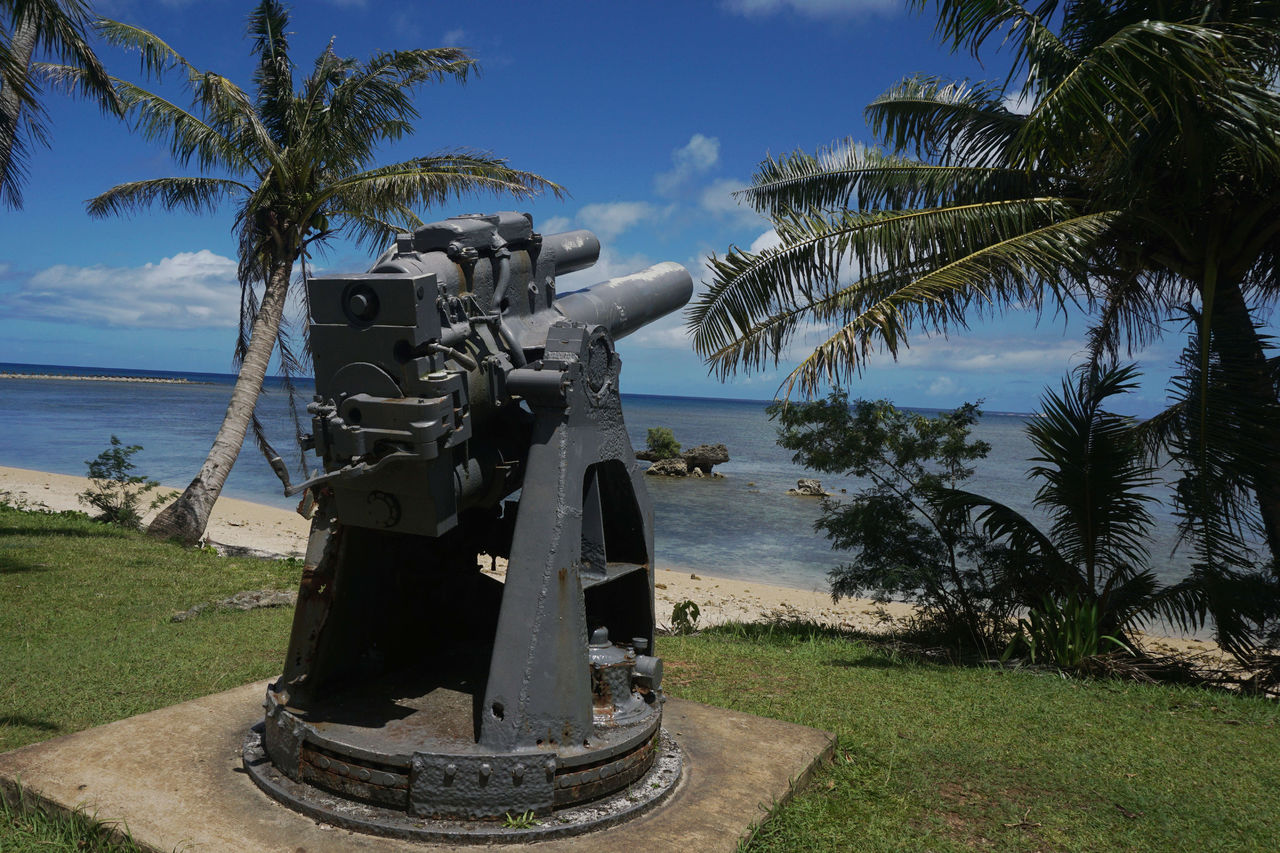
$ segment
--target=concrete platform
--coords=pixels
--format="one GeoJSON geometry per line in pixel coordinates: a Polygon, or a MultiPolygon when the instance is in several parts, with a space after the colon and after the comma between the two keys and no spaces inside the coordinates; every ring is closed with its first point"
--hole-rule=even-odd
{"type": "MultiPolygon", "coordinates": [[[[162,853],[178,849],[192,853],[263,851],[290,853],[456,850],[456,845],[428,845],[363,835],[320,824],[272,801],[253,784],[241,766],[240,751],[246,730],[262,718],[262,699],[268,682],[260,682],[23,748],[0,755],[0,789],[11,796],[19,783],[28,795],[65,809],[82,808],[100,820],[121,822],[137,842],[162,853]]],[[[666,804],[617,828],[567,839],[484,848],[492,850],[536,849],[548,853],[584,853],[619,846],[619,832],[627,848],[652,851],[731,851],[773,803],[784,801],[833,750],[834,738],[827,732],[671,698],[664,708],[664,726],[685,751],[684,777],[666,804]]]]}

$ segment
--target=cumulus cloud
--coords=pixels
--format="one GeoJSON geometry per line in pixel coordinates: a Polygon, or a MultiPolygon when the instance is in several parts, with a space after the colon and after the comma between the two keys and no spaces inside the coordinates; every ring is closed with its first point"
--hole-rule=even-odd
{"type": "Polygon", "coordinates": [[[700,202],[703,209],[722,218],[730,220],[745,227],[758,226],[764,219],[746,203],[741,201],[732,194],[748,187],[745,182],[730,178],[723,178],[715,181],[703,189],[700,198],[700,202]]]}
{"type": "Polygon", "coordinates": [[[934,379],[927,387],[926,393],[931,396],[952,396],[961,390],[959,384],[952,378],[948,376],[941,376],[934,379]]]}
{"type": "Polygon", "coordinates": [[[686,145],[675,150],[672,155],[673,168],[669,171],[658,174],[655,178],[655,186],[659,194],[666,196],[678,191],[696,176],[705,173],[714,167],[719,160],[719,139],[698,133],[694,133],[686,145]]]}
{"type": "Polygon", "coordinates": [[[612,239],[639,223],[657,217],[658,208],[647,202],[610,202],[585,205],[578,213],[577,220],[604,240],[612,239]]]}
{"type": "Polygon", "coordinates": [[[1020,115],[1029,115],[1033,106],[1033,98],[1029,92],[1013,92],[1005,96],[1002,101],[1004,107],[1011,112],[1020,115]]]}
{"type": "Polygon", "coordinates": [[[1035,373],[1045,371],[1060,372],[1065,365],[1076,363],[1084,349],[1084,342],[1072,339],[1050,339],[1046,337],[1017,337],[987,338],[969,337],[949,339],[938,336],[921,338],[908,349],[900,349],[897,362],[899,366],[952,371],[1003,373],[1035,373]]]}
{"type": "Polygon", "coordinates": [[[180,254],[138,267],[123,267],[55,265],[19,281],[16,289],[0,297],[0,307],[11,316],[101,326],[182,329],[235,326],[238,322],[239,298],[236,261],[206,250],[180,254]]]}
{"type": "Polygon", "coordinates": [[[810,18],[827,18],[850,17],[869,12],[885,12],[901,8],[901,4],[896,0],[723,0],[722,7],[731,12],[750,17],[762,17],[786,11],[791,11],[810,18]]]}
{"type": "Polygon", "coordinates": [[[572,229],[572,221],[566,217],[560,216],[553,216],[534,224],[539,233],[550,234],[561,233],[572,229]]]}
{"type": "Polygon", "coordinates": [[[466,35],[464,30],[460,28],[448,30],[441,38],[441,46],[457,47],[463,44],[466,35]]]}
{"type": "Polygon", "coordinates": [[[657,262],[643,254],[624,255],[606,246],[602,247],[600,256],[596,264],[589,268],[557,277],[556,288],[558,293],[562,294],[581,289],[606,280],[634,273],[653,265],[657,262]]]}
{"type": "Polygon", "coordinates": [[[754,254],[769,248],[773,248],[781,245],[781,240],[775,229],[771,229],[759,235],[749,246],[749,251],[754,254]]]}

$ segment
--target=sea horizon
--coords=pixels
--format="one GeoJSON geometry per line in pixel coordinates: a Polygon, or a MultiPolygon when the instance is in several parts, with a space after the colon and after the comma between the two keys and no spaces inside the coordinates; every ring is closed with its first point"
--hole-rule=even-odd
{"type": "MultiPolygon", "coordinates": [[[[84,376],[105,376],[127,378],[184,379],[191,382],[207,382],[215,384],[229,384],[235,381],[236,373],[185,371],[172,371],[150,368],[125,368],[101,366],[0,362],[0,373],[40,373],[50,376],[65,376],[69,379],[84,376]]],[[[623,392],[621,396],[625,399],[641,399],[754,404],[765,406],[775,402],[778,398],[757,398],[623,392]]],[[[1037,417],[1037,412],[1000,411],[983,409],[983,414],[1004,417],[1037,417]]],[[[937,413],[951,410],[946,407],[899,406],[904,410],[923,413],[937,413]]],[[[279,387],[285,379],[277,374],[269,374],[263,382],[279,387]]],[[[314,383],[314,377],[307,376],[290,377],[293,382],[314,383]]]]}

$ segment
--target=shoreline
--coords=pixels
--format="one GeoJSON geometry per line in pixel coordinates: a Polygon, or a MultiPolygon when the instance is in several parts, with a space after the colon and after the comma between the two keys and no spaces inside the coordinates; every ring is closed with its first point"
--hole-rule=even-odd
{"type": "Polygon", "coordinates": [[[8,372],[0,372],[0,379],[13,379],[59,381],[99,382],[134,382],[156,384],[197,384],[191,380],[173,377],[124,376],[110,375],[81,375],[43,374],[8,372]]]}
{"type": "MultiPolygon", "coordinates": [[[[672,568],[662,568],[662,559],[654,572],[656,621],[660,627],[669,626],[672,610],[680,602],[691,600],[700,608],[699,628],[731,621],[756,621],[782,618],[811,620],[822,625],[856,631],[881,632],[896,621],[908,619],[917,612],[913,605],[901,602],[878,604],[868,599],[843,599],[834,603],[826,589],[801,589],[781,585],[703,574],[681,567],[672,559],[672,568]]],[[[222,497],[216,502],[206,535],[208,542],[258,554],[302,558],[311,524],[295,512],[236,498],[222,497]]],[[[56,511],[85,509],[76,496],[90,484],[85,477],[0,466],[0,498],[56,511]]],[[[1147,643],[1155,651],[1201,653],[1217,651],[1214,642],[1197,638],[1146,634],[1147,643]]],[[[482,572],[499,576],[505,572],[505,561],[499,561],[496,573],[481,559],[482,572]]],[[[163,484],[156,493],[181,490],[163,484]]]]}

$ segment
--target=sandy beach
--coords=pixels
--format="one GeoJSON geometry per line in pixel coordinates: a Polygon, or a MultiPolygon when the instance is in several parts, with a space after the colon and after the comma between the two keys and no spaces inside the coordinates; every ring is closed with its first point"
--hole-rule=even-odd
{"type": "MultiPolygon", "coordinates": [[[[913,611],[907,604],[890,604],[884,608],[869,601],[847,599],[834,604],[823,587],[806,590],[711,576],[670,568],[656,570],[656,608],[660,623],[666,624],[676,603],[692,599],[701,609],[699,624],[704,626],[729,621],[746,621],[782,615],[810,618],[826,624],[870,630],[883,624],[882,612],[901,619],[913,611]]],[[[310,523],[295,513],[273,507],[222,496],[217,503],[206,536],[212,544],[263,551],[288,556],[301,557],[305,548],[310,523]]],[[[11,503],[25,502],[55,510],[85,510],[76,496],[87,488],[88,480],[79,477],[0,466],[0,496],[7,492],[11,503]]],[[[481,565],[488,571],[488,560],[481,565]]]]}
{"type": "MultiPolygon", "coordinates": [[[[823,585],[806,590],[660,567],[673,561],[659,553],[655,582],[656,610],[660,626],[668,624],[675,604],[689,599],[700,607],[700,627],[731,621],[751,621],[782,616],[812,620],[822,624],[858,630],[883,630],[894,620],[910,617],[914,609],[900,602],[881,605],[864,599],[844,599],[834,603],[823,585]]],[[[223,496],[217,503],[206,535],[209,543],[301,558],[305,548],[310,523],[294,512],[223,496]]],[[[0,497],[12,503],[42,506],[55,511],[85,509],[76,496],[87,488],[88,481],[80,477],[0,466],[0,497]]],[[[1148,638],[1148,644],[1160,650],[1202,652],[1215,648],[1213,643],[1190,638],[1148,638]]],[[[481,568],[490,572],[489,561],[484,560],[481,568]]],[[[504,568],[500,560],[496,573],[500,575],[504,568]]]]}

